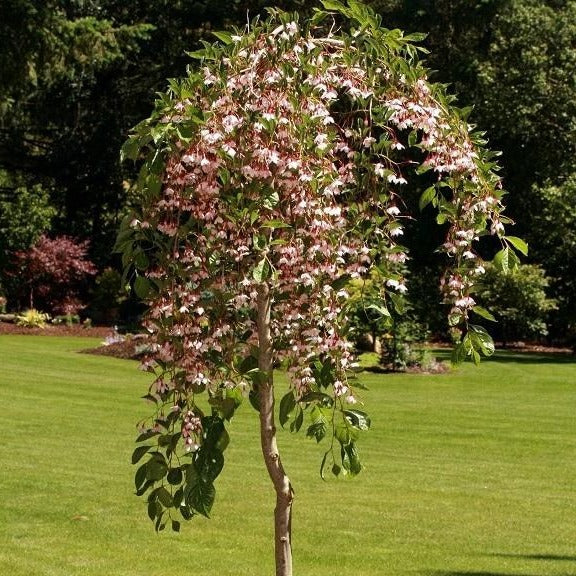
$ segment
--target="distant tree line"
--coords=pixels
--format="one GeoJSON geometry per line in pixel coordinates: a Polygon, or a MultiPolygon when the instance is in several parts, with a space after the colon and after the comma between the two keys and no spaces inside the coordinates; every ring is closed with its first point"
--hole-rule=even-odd
{"type": "MultiPolygon", "coordinates": [[[[98,270],[97,280],[75,289],[75,298],[93,306],[84,312],[110,322],[110,301],[116,302],[120,311],[129,301],[121,290],[119,274],[111,281],[121,266],[112,252],[118,227],[131,202],[133,167],[120,165],[119,151],[132,125],[149,116],[157,92],[164,91],[168,78],[183,76],[187,66],[195,65],[185,52],[197,49],[203,41],[214,41],[211,31],[233,26],[243,27],[269,5],[300,12],[303,18],[314,9],[313,3],[302,0],[268,2],[256,0],[160,0],[155,2],[108,0],[4,0],[1,11],[0,40],[4,48],[0,53],[0,291],[7,299],[7,309],[23,306],[28,297],[22,282],[14,282],[15,254],[28,251],[43,238],[69,238],[80,245],[88,240],[88,258],[98,270]]],[[[434,79],[448,84],[462,106],[472,106],[468,120],[485,132],[491,148],[502,151],[499,159],[507,193],[508,216],[517,223],[513,232],[535,246],[525,263],[539,266],[548,284],[546,294],[556,306],[544,306],[549,338],[566,341],[576,334],[576,140],[576,0],[366,0],[389,27],[428,34],[422,45],[431,50],[426,62],[435,72],[434,79]]],[[[413,254],[409,264],[412,291],[418,291],[411,313],[418,318],[425,317],[432,333],[446,333],[438,288],[427,280],[441,264],[433,249],[443,242],[442,230],[420,219],[407,228],[405,239],[413,254]]],[[[415,185],[411,209],[418,210],[418,200],[423,188],[415,185]]],[[[533,280],[541,274],[524,274],[533,280]]]]}

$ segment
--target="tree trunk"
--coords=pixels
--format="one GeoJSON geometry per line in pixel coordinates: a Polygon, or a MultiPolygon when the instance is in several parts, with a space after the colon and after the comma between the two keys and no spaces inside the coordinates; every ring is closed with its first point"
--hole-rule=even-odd
{"type": "Polygon", "coordinates": [[[275,522],[275,554],[276,576],[292,576],[291,519],[292,514],[293,490],[282,464],[277,446],[274,407],[275,402],[273,380],[273,353],[270,326],[270,316],[271,298],[268,284],[263,283],[258,286],[257,314],[257,322],[259,346],[259,369],[263,375],[258,387],[260,407],[260,420],[261,446],[266,467],[273,484],[276,493],[275,522]]]}

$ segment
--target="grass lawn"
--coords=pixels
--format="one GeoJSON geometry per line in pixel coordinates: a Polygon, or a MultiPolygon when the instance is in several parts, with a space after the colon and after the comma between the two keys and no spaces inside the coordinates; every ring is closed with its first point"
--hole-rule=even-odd
{"type": "MultiPolygon", "coordinates": [[[[357,479],[320,481],[318,471],[322,450],[312,441],[280,430],[281,450],[295,489],[294,532],[295,575],[308,576],[347,574],[358,576],[567,576],[576,574],[576,362],[550,356],[501,354],[477,368],[469,364],[442,376],[364,374],[366,407],[373,419],[373,427],[360,444],[366,469],[357,479]]],[[[148,415],[149,407],[139,399],[149,384],[149,376],[138,371],[134,362],[77,353],[98,343],[90,339],[0,335],[0,396],[2,435],[0,442],[0,573],[12,576],[189,576],[268,576],[273,574],[272,511],[274,500],[259,453],[256,414],[247,402],[233,423],[225,470],[217,482],[218,495],[211,520],[197,519],[184,525],[181,533],[155,534],[142,500],[133,495],[133,468],[129,462],[138,418],[148,415]]]]}

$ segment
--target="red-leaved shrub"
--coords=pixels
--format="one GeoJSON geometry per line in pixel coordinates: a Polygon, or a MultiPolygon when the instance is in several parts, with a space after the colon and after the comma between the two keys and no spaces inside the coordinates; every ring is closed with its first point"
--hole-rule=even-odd
{"type": "Polygon", "coordinates": [[[88,245],[87,241],[82,242],[66,236],[52,238],[42,235],[36,243],[27,251],[20,251],[15,253],[13,262],[18,276],[21,280],[22,292],[26,291],[26,297],[31,308],[36,308],[47,311],[55,315],[64,314],[74,314],[83,308],[82,295],[88,278],[97,273],[97,267],[87,258],[88,245]]]}

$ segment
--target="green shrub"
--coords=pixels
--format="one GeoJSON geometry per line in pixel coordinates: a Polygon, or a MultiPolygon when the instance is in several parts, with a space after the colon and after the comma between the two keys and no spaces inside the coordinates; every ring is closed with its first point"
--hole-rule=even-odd
{"type": "Polygon", "coordinates": [[[61,315],[57,316],[52,319],[52,323],[55,324],[60,325],[64,324],[69,327],[80,323],[80,318],[77,314],[73,314],[69,313],[70,314],[61,315]]]}
{"type": "Polygon", "coordinates": [[[504,344],[511,341],[532,338],[539,338],[548,335],[547,321],[549,313],[557,308],[556,300],[548,298],[546,291],[550,281],[541,267],[537,265],[521,265],[504,273],[493,267],[487,267],[485,276],[475,298],[482,306],[490,310],[498,322],[492,331],[496,337],[500,338],[504,344]]]}
{"type": "Polygon", "coordinates": [[[400,316],[395,318],[393,323],[387,333],[381,337],[381,344],[380,363],[387,368],[396,371],[404,371],[408,368],[422,365],[425,355],[422,346],[428,338],[429,333],[426,327],[410,316],[400,316]]]}

